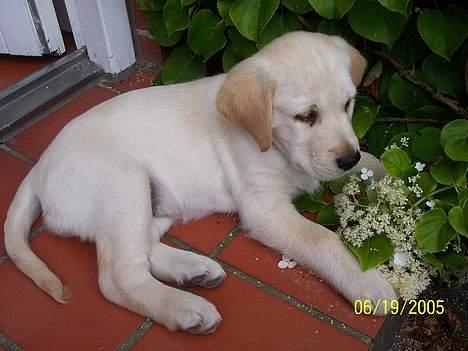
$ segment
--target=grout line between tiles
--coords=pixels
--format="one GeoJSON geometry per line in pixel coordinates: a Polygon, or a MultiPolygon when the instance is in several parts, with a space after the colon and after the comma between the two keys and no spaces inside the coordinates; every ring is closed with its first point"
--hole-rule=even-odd
{"type": "MultiPolygon", "coordinates": [[[[224,269],[235,275],[235,276],[276,297],[317,319],[322,321],[327,324],[338,329],[360,341],[369,344],[372,342],[372,338],[357,330],[329,316],[293,297],[284,293],[281,291],[239,270],[227,263],[215,257],[212,258],[222,265],[224,269]]],[[[204,253],[192,247],[186,243],[170,234],[166,234],[165,238],[178,247],[187,250],[203,255],[204,253]]]]}
{"type": "Polygon", "coordinates": [[[2,150],[14,157],[17,158],[31,166],[34,166],[35,163],[36,162],[27,156],[11,148],[5,144],[0,144],[0,150],[2,150]]]}
{"type": "Polygon", "coordinates": [[[0,347],[7,351],[22,351],[24,350],[20,347],[13,341],[7,337],[0,331],[0,347]]]}
{"type": "Polygon", "coordinates": [[[154,324],[154,323],[151,319],[147,318],[146,318],[144,322],[139,325],[137,329],[133,331],[131,335],[115,350],[118,351],[124,351],[131,350],[140,340],[151,328],[154,324]]]}
{"type": "Polygon", "coordinates": [[[241,228],[240,224],[236,224],[223,239],[211,252],[209,252],[207,256],[211,258],[214,258],[218,256],[232,241],[240,232],[241,228]]]}

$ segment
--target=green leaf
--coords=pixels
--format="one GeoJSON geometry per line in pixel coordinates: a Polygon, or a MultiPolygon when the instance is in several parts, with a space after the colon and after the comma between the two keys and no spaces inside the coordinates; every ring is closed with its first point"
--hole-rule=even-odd
{"type": "Polygon", "coordinates": [[[229,15],[229,12],[235,0],[217,0],[217,9],[220,15],[224,20],[226,25],[232,25],[232,22],[229,15]]]}
{"type": "Polygon", "coordinates": [[[209,10],[205,9],[200,11],[195,14],[191,21],[188,33],[188,46],[197,54],[203,57],[205,63],[213,54],[214,54],[223,48],[226,44],[226,40],[224,33],[225,26],[222,20],[221,20],[209,10]]]}
{"type": "Polygon", "coordinates": [[[402,145],[401,139],[404,137],[408,139],[408,145],[412,145],[411,144],[413,140],[416,135],[415,133],[407,132],[402,132],[404,133],[399,133],[393,136],[390,140],[388,144],[388,145],[392,145],[394,144],[401,149],[407,151],[407,147],[402,145]]]}
{"type": "Polygon", "coordinates": [[[466,165],[462,162],[455,162],[449,159],[445,159],[431,167],[430,172],[433,178],[439,183],[445,185],[454,185],[459,187],[466,186],[466,165]]]}
{"type": "Polygon", "coordinates": [[[234,27],[228,27],[228,36],[230,40],[232,45],[232,49],[236,56],[242,59],[244,59],[256,53],[258,49],[255,42],[245,39],[234,27]]]}
{"type": "Polygon", "coordinates": [[[408,13],[408,6],[409,0],[378,0],[380,4],[381,4],[389,10],[391,11],[398,12],[407,17],[408,13]]]}
{"type": "MultiPolygon", "coordinates": [[[[445,110],[434,105],[435,104],[432,98],[421,88],[405,80],[396,72],[390,79],[388,89],[388,95],[391,102],[395,107],[411,115],[419,116],[436,117],[441,116],[445,117],[447,113],[445,110]]],[[[420,76],[416,71],[414,75],[418,77],[420,76]]]]}
{"type": "Polygon", "coordinates": [[[299,14],[304,14],[311,11],[313,9],[308,1],[309,0],[281,0],[281,3],[287,8],[294,13],[299,14]]]}
{"type": "Polygon", "coordinates": [[[368,131],[374,120],[378,110],[378,107],[372,99],[362,96],[357,96],[353,114],[352,119],[352,125],[355,132],[358,138],[362,138],[366,133],[368,131]]]}
{"type": "Polygon", "coordinates": [[[463,73],[463,69],[455,63],[450,63],[441,57],[434,54],[429,54],[424,60],[422,64],[422,70],[423,78],[438,91],[458,99],[463,92],[464,86],[463,73]]]}
{"type": "Polygon", "coordinates": [[[249,40],[257,41],[260,34],[266,26],[279,6],[279,0],[236,0],[230,10],[230,16],[232,21],[242,35],[249,40]]]}
{"type": "Polygon", "coordinates": [[[224,72],[228,72],[232,67],[240,61],[241,61],[241,58],[237,56],[234,52],[232,47],[232,43],[229,43],[225,50],[224,50],[222,58],[222,63],[224,72]]]}
{"type": "Polygon", "coordinates": [[[330,35],[334,35],[343,37],[346,41],[352,45],[356,43],[358,37],[350,27],[348,22],[343,19],[338,21],[333,21],[322,19],[317,27],[317,32],[318,32],[330,35]]]}
{"type": "Polygon", "coordinates": [[[425,196],[437,189],[437,183],[432,177],[429,172],[421,172],[418,179],[417,178],[417,183],[423,191],[423,195],[425,196]]]}
{"type": "Polygon", "coordinates": [[[181,0],[167,0],[167,1],[163,9],[163,15],[167,30],[168,35],[172,35],[176,32],[187,28],[189,23],[190,16],[189,15],[189,8],[181,6],[181,0]]]}
{"type": "Polygon", "coordinates": [[[162,46],[168,47],[173,46],[181,39],[183,32],[176,32],[172,35],[168,35],[168,34],[162,13],[158,12],[150,12],[148,18],[148,29],[155,39],[158,44],[162,46]]]}
{"type": "Polygon", "coordinates": [[[460,206],[464,207],[468,207],[468,188],[459,192],[457,196],[457,200],[460,206]]]}
{"type": "Polygon", "coordinates": [[[364,271],[374,268],[385,262],[394,255],[394,249],[390,240],[384,235],[376,235],[372,237],[365,240],[360,247],[355,246],[347,244],[350,249],[358,259],[360,264],[361,270],[364,271]]]}
{"type": "Polygon", "coordinates": [[[405,26],[406,20],[405,16],[398,13],[387,10],[387,9],[374,0],[356,0],[355,4],[348,14],[348,19],[350,24],[354,31],[363,37],[374,41],[386,44],[389,48],[396,41],[402,32],[405,26]]]}
{"type": "Polygon", "coordinates": [[[413,155],[420,159],[424,161],[428,161],[433,159],[437,156],[442,154],[443,150],[440,144],[440,138],[441,130],[437,128],[431,127],[427,127],[420,130],[413,140],[411,144],[411,151],[413,155]]]}
{"type": "Polygon", "coordinates": [[[426,43],[430,47],[432,51],[448,60],[468,35],[468,16],[463,8],[453,5],[449,5],[441,11],[439,10],[426,9],[418,18],[418,28],[419,32],[426,43]]]}
{"type": "Polygon", "coordinates": [[[161,78],[165,85],[170,84],[188,81],[200,78],[206,76],[206,65],[201,61],[200,57],[195,55],[186,47],[176,47],[171,53],[162,68],[161,74],[161,78]]]}
{"type": "Polygon", "coordinates": [[[448,218],[444,210],[439,208],[436,208],[423,214],[419,222],[416,226],[415,235],[418,245],[424,252],[433,253],[439,252],[444,249],[450,240],[455,236],[455,232],[448,222],[448,218]]]}
{"type": "Polygon", "coordinates": [[[395,148],[397,149],[392,149],[385,151],[381,157],[381,161],[386,171],[391,175],[395,177],[402,177],[407,169],[411,166],[411,161],[407,153],[401,149],[395,148]]]}
{"type": "Polygon", "coordinates": [[[316,220],[317,223],[324,225],[331,225],[338,224],[339,222],[339,218],[337,214],[336,213],[336,209],[333,204],[326,204],[328,205],[322,207],[319,211],[316,220]]]}
{"type": "Polygon", "coordinates": [[[354,3],[354,0],[308,0],[316,12],[322,17],[329,19],[340,19],[350,10],[354,3]]]}
{"type": "Polygon", "coordinates": [[[341,193],[344,186],[349,180],[350,174],[348,173],[343,176],[334,180],[330,181],[328,184],[330,191],[334,194],[336,194],[341,193]]]}
{"type": "Polygon", "coordinates": [[[468,257],[464,256],[462,253],[458,253],[452,248],[447,249],[449,250],[439,253],[436,254],[436,255],[440,262],[447,267],[456,268],[464,268],[468,266],[468,257]]]}
{"type": "Polygon", "coordinates": [[[183,7],[188,6],[196,2],[198,0],[180,0],[181,6],[183,7]]]}
{"type": "Polygon", "coordinates": [[[465,139],[459,139],[451,141],[446,145],[445,149],[445,153],[453,160],[464,161],[468,161],[468,137],[463,138],[465,139]]]}
{"type": "Polygon", "coordinates": [[[436,255],[428,253],[427,253],[422,256],[423,260],[425,261],[436,268],[439,272],[439,273],[443,271],[444,266],[442,262],[438,259],[436,255]]]}
{"type": "Polygon", "coordinates": [[[368,145],[368,151],[377,157],[379,157],[385,151],[385,147],[387,146],[389,141],[392,137],[394,135],[404,131],[406,129],[403,123],[379,123],[371,126],[371,127],[367,133],[366,137],[368,145]]]}
{"type": "Polygon", "coordinates": [[[297,210],[302,213],[302,212],[307,211],[313,213],[318,211],[323,207],[326,205],[323,202],[318,199],[312,197],[308,194],[304,194],[294,200],[294,204],[297,210]]]}
{"type": "Polygon", "coordinates": [[[457,198],[457,192],[453,189],[449,189],[451,190],[444,191],[440,193],[435,195],[435,196],[438,200],[436,203],[436,207],[443,208],[448,211],[454,206],[460,205],[459,204],[459,202],[457,198]]]}
{"type": "Polygon", "coordinates": [[[302,27],[296,16],[292,13],[286,10],[274,15],[268,24],[265,28],[260,34],[258,47],[260,48],[269,43],[276,38],[288,32],[300,30],[302,27]]]}
{"type": "Polygon", "coordinates": [[[464,236],[468,238],[468,207],[466,204],[464,207],[458,206],[452,207],[449,212],[448,215],[450,225],[459,233],[464,236]]]}
{"type": "Polygon", "coordinates": [[[422,58],[430,52],[429,48],[428,48],[418,32],[416,20],[414,16],[411,16],[408,23],[403,35],[398,39],[392,47],[390,51],[390,56],[405,67],[413,68],[413,64],[414,65],[422,58]]]}
{"type": "Polygon", "coordinates": [[[468,161],[468,121],[459,119],[450,122],[443,127],[441,134],[441,143],[444,148],[445,153],[453,160],[458,161],[468,161]]]}
{"type": "Polygon", "coordinates": [[[137,5],[140,10],[147,11],[161,11],[166,1],[167,0],[137,0],[137,5]]]}

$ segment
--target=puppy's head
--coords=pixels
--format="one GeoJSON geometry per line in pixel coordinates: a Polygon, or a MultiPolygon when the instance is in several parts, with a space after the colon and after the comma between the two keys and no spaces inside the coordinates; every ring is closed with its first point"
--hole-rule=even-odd
{"type": "Polygon", "coordinates": [[[319,180],[329,180],[335,178],[355,165],[359,160],[359,145],[351,124],[356,86],[360,83],[367,63],[360,53],[340,38],[317,33],[301,32],[292,32],[275,40],[253,56],[236,65],[228,74],[218,94],[216,103],[218,111],[229,121],[248,132],[258,145],[261,151],[266,151],[274,144],[289,160],[295,169],[310,175],[319,180]]]}

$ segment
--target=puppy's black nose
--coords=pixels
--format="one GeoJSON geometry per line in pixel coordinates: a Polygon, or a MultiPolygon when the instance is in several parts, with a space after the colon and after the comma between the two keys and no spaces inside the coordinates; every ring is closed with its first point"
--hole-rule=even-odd
{"type": "Polygon", "coordinates": [[[359,161],[361,157],[359,150],[355,152],[347,155],[336,159],[337,164],[340,169],[344,170],[348,170],[355,166],[359,161]]]}

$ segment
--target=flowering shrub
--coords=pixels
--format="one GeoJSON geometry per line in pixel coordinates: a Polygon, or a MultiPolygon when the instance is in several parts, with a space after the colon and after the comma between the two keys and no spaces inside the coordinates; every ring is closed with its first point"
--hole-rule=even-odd
{"type": "Polygon", "coordinates": [[[338,224],[338,233],[359,261],[362,271],[377,267],[404,299],[415,299],[430,282],[430,276],[438,273],[445,274],[449,269],[468,267],[468,191],[467,186],[468,154],[468,120],[456,120],[446,125],[428,147],[441,150],[440,154],[432,155],[433,160],[427,163],[411,149],[413,135],[404,136],[387,148],[380,158],[382,164],[388,174],[380,180],[374,180],[372,170],[362,168],[360,174],[352,174],[325,186],[335,192],[334,205],[325,205],[320,199],[321,195],[309,195],[299,198],[296,203],[300,210],[320,211],[318,216],[327,207],[327,213],[336,208],[336,216],[327,215],[328,219],[334,219],[338,224]]]}

